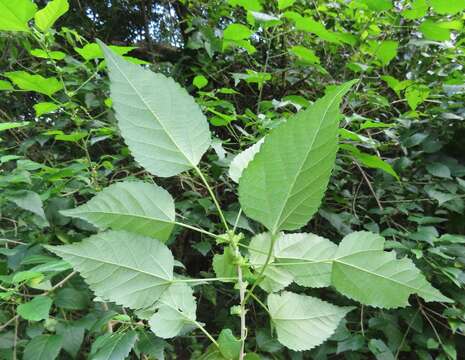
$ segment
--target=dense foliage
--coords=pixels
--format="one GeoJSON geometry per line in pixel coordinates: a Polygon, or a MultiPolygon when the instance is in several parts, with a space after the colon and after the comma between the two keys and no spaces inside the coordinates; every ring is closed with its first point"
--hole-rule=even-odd
{"type": "Polygon", "coordinates": [[[464,0],[276,0],[132,1],[0,0],[0,261],[0,359],[8,359],[300,359],[461,359],[465,354],[465,149],[464,0]]]}

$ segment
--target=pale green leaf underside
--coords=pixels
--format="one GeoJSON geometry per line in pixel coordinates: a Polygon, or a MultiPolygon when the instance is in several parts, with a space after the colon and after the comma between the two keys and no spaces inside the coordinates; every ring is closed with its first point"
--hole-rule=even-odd
{"type": "Polygon", "coordinates": [[[47,248],[71,264],[83,277],[97,296],[107,301],[111,301],[121,305],[135,309],[149,307],[157,301],[173,281],[173,257],[169,249],[163,244],[155,239],[123,231],[109,231],[104,233],[95,235],[75,244],[60,246],[47,246],[47,248]]]}
{"type": "Polygon", "coordinates": [[[364,304],[384,308],[394,308],[408,305],[409,296],[415,293],[422,297],[427,301],[441,301],[446,302],[451,301],[429,284],[411,260],[407,258],[396,259],[395,252],[383,252],[384,240],[381,236],[367,232],[355,232],[345,237],[340,244],[334,260],[331,281],[332,285],[341,293],[364,304]]]}
{"type": "Polygon", "coordinates": [[[243,172],[239,182],[239,197],[241,205],[246,215],[257,221],[261,222],[271,233],[276,233],[281,230],[295,230],[306,224],[318,208],[327,186],[334,163],[338,146],[337,142],[338,124],[341,116],[339,112],[339,104],[342,98],[355,82],[351,81],[335,88],[304,111],[299,112],[285,123],[268,134],[259,151],[243,172]]]}
{"type": "Polygon", "coordinates": [[[102,229],[110,228],[116,230],[124,230],[155,238],[161,241],[166,241],[169,237],[174,226],[175,214],[174,201],[170,194],[165,190],[157,185],[140,182],[120,182],[112,185],[106,188],[85,204],[71,210],[67,210],[60,212],[64,215],[83,219],[102,229]]]}
{"type": "Polygon", "coordinates": [[[158,337],[165,338],[171,338],[196,327],[196,302],[191,288],[184,283],[174,283],[165,291],[157,304],[157,312],[150,318],[149,323],[151,329],[158,337]]]}
{"type": "MultiPolygon", "coordinates": [[[[265,279],[259,284],[266,292],[275,292],[283,289],[293,281],[302,286],[311,287],[320,287],[333,286],[340,292],[348,297],[370,306],[389,308],[406,306],[410,295],[417,294],[427,301],[449,302],[450,300],[433,287],[429,283],[409,258],[396,259],[395,252],[384,252],[384,238],[377,234],[362,231],[352,233],[346,236],[338,246],[326,239],[312,234],[278,234],[275,241],[270,262],[264,273],[265,279]]],[[[259,272],[266,260],[267,253],[271,243],[271,234],[263,233],[254,237],[250,242],[249,255],[250,263],[259,272]]]]}
{"type": "Polygon", "coordinates": [[[287,292],[283,292],[280,294],[270,294],[268,297],[268,306],[271,318],[275,326],[279,342],[285,346],[295,351],[300,351],[309,350],[322,343],[333,334],[342,318],[354,307],[339,307],[313,297],[287,292]]]}
{"type": "Polygon", "coordinates": [[[197,165],[205,152],[210,146],[211,138],[207,120],[191,96],[177,83],[161,74],[156,74],[139,66],[126,61],[103,44],[99,43],[103,50],[109,71],[111,95],[116,116],[121,133],[133,156],[138,163],[154,175],[166,177],[176,175],[197,165]]]}
{"type": "MultiPolygon", "coordinates": [[[[260,283],[260,287],[269,292],[273,292],[281,290],[294,281],[301,286],[314,287],[324,287],[330,285],[332,262],[337,246],[327,239],[308,233],[286,234],[280,234],[277,235],[272,254],[271,261],[264,273],[265,279],[260,283]]],[[[263,233],[254,237],[251,242],[249,250],[250,258],[250,263],[259,271],[266,260],[266,255],[271,243],[271,236],[267,233],[263,233]]]]}
{"type": "Polygon", "coordinates": [[[243,171],[248,165],[249,163],[260,149],[261,145],[264,141],[264,137],[256,143],[235,156],[231,162],[229,168],[229,176],[234,182],[238,183],[243,171]]]}

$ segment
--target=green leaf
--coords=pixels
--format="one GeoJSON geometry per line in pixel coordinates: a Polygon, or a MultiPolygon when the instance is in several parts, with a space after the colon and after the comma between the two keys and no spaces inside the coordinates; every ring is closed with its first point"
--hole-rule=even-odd
{"type": "Polygon", "coordinates": [[[262,4],[261,6],[260,0],[228,0],[228,3],[232,6],[242,6],[245,10],[252,11],[261,11],[262,9],[262,4]]]}
{"type": "Polygon", "coordinates": [[[405,96],[407,100],[407,102],[410,108],[414,111],[417,109],[418,105],[422,104],[428,97],[429,95],[429,88],[423,85],[413,85],[409,87],[408,87],[406,91],[405,92],[405,96]]]}
{"type": "MultiPolygon", "coordinates": [[[[279,291],[288,285],[293,281],[302,286],[311,287],[322,287],[329,286],[331,280],[332,260],[338,246],[326,239],[313,234],[307,233],[284,234],[280,233],[276,238],[270,262],[264,273],[265,279],[260,285],[265,291],[272,292],[279,291]]],[[[249,248],[250,263],[259,270],[265,262],[271,243],[271,236],[268,233],[260,234],[252,238],[249,248]]]]}
{"type": "Polygon", "coordinates": [[[216,254],[214,255],[212,263],[214,271],[217,277],[237,277],[237,271],[235,263],[236,258],[234,253],[229,247],[225,247],[223,254],[216,254]]]}
{"type": "Polygon", "coordinates": [[[201,89],[207,85],[208,84],[208,80],[202,75],[197,75],[193,80],[193,84],[197,89],[201,89]]]}
{"type": "Polygon", "coordinates": [[[134,345],[137,339],[137,333],[134,331],[130,331],[126,333],[118,333],[112,334],[105,339],[97,351],[89,358],[92,360],[122,360],[126,359],[134,345]]]}
{"type": "Polygon", "coordinates": [[[28,73],[24,71],[17,71],[11,72],[4,73],[4,76],[8,78],[17,86],[21,89],[28,91],[32,91],[44,94],[50,96],[63,88],[62,84],[58,79],[54,77],[46,78],[39,75],[33,75],[28,73]]]}
{"type": "Polygon", "coordinates": [[[34,321],[46,320],[49,316],[49,312],[52,305],[52,299],[46,296],[37,296],[30,301],[26,303],[22,304],[17,307],[17,313],[23,318],[27,320],[34,321]]]}
{"type": "Polygon", "coordinates": [[[37,6],[30,0],[0,0],[0,11],[1,15],[0,20],[0,31],[16,31],[29,32],[30,30],[28,24],[29,20],[33,18],[37,10],[37,6]]]}
{"type": "Polygon", "coordinates": [[[449,302],[450,300],[429,284],[409,258],[396,259],[395,252],[384,252],[384,238],[376,234],[361,231],[349,234],[341,242],[335,256],[331,281],[333,286],[340,292],[346,296],[367,305],[386,308],[394,308],[408,305],[408,299],[411,294],[416,293],[422,297],[428,302],[433,301],[449,302]]]}
{"type": "Polygon", "coordinates": [[[431,5],[436,13],[443,15],[454,15],[465,10],[465,0],[456,0],[452,1],[448,0],[430,0],[431,5]]]}
{"type": "Polygon", "coordinates": [[[343,96],[356,81],[351,81],[329,90],[327,95],[317,101],[304,111],[299,112],[285,123],[272,131],[266,137],[259,151],[243,172],[239,182],[239,195],[240,203],[246,215],[264,225],[274,234],[281,230],[295,230],[306,224],[317,210],[326,189],[334,163],[338,146],[337,142],[338,124],[341,117],[338,107],[343,96]]]}
{"type": "MultiPolygon", "coordinates": [[[[275,264],[274,247],[273,247],[268,265],[263,274],[264,278],[258,285],[267,292],[275,292],[281,290],[287,286],[293,281],[293,277],[291,273],[282,267],[275,264]]],[[[249,245],[249,259],[250,263],[255,270],[260,273],[266,261],[269,250],[272,245],[272,236],[268,233],[262,233],[253,237],[249,245]]],[[[278,238],[282,234],[277,234],[274,238],[278,238]]]]}
{"type": "Polygon", "coordinates": [[[288,271],[293,277],[295,282],[301,286],[310,287],[322,287],[329,286],[331,281],[332,259],[337,249],[336,245],[327,239],[310,233],[297,233],[293,234],[286,234],[279,237],[275,245],[274,252],[277,263],[279,267],[288,271]]]}
{"type": "Polygon", "coordinates": [[[451,172],[449,168],[449,167],[442,163],[436,162],[428,164],[427,164],[426,168],[428,172],[429,173],[434,176],[442,178],[451,178],[451,172]]]}
{"type": "Polygon", "coordinates": [[[102,43],[100,44],[105,54],[111,82],[111,96],[122,135],[136,160],[147,170],[155,175],[164,177],[176,175],[186,170],[196,167],[201,158],[212,142],[207,120],[191,96],[175,82],[161,74],[156,74],[137,65],[127,62],[102,43]]]}
{"type": "MultiPolygon", "coordinates": [[[[87,61],[95,59],[99,59],[104,58],[104,54],[101,47],[96,43],[89,43],[81,48],[75,47],[74,50],[78,53],[87,61]]],[[[107,47],[115,53],[122,56],[137,48],[136,47],[120,46],[111,45],[107,47]]]]}
{"type": "Polygon", "coordinates": [[[65,53],[61,51],[48,51],[48,52],[41,49],[33,49],[29,51],[31,55],[36,57],[45,59],[62,60],[66,57],[66,53],[65,53]]]}
{"type": "Polygon", "coordinates": [[[26,190],[22,190],[12,194],[8,196],[8,200],[12,201],[19,207],[23,209],[31,212],[35,214],[44,219],[46,219],[45,214],[43,209],[43,205],[42,201],[40,197],[37,193],[30,191],[26,190]]]}
{"type": "Polygon", "coordinates": [[[303,46],[294,46],[289,49],[290,52],[299,58],[304,62],[308,64],[316,64],[320,63],[320,59],[319,58],[314,52],[314,51],[303,46]]]}
{"type": "Polygon", "coordinates": [[[58,335],[38,335],[28,342],[24,350],[23,360],[52,360],[56,359],[61,349],[62,345],[62,337],[58,335]]]}
{"type": "Polygon", "coordinates": [[[391,89],[399,96],[400,96],[400,92],[405,89],[412,84],[412,80],[406,80],[400,81],[393,77],[388,75],[386,75],[381,77],[382,80],[386,82],[391,89]]]}
{"type": "Polygon", "coordinates": [[[264,137],[256,143],[235,156],[231,162],[229,168],[229,176],[234,182],[238,183],[243,171],[248,165],[250,161],[254,158],[255,154],[259,151],[261,146],[264,141],[264,137]]]}
{"type": "Polygon", "coordinates": [[[398,175],[389,163],[386,162],[380,158],[376,155],[371,155],[363,152],[359,150],[355,147],[350,145],[345,145],[347,146],[343,146],[344,149],[349,151],[352,156],[357,160],[364,166],[369,168],[378,169],[382,170],[392,176],[398,180],[400,180],[398,175]]]}
{"type": "Polygon", "coordinates": [[[34,105],[33,107],[36,113],[37,118],[38,117],[45,114],[52,112],[60,108],[59,106],[54,103],[48,102],[42,102],[34,105]]]}
{"type": "Polygon", "coordinates": [[[410,9],[402,10],[401,15],[407,19],[411,20],[418,19],[426,15],[429,7],[429,5],[426,0],[414,0],[411,4],[411,5],[410,9]]]}
{"type": "Polygon", "coordinates": [[[177,336],[178,334],[187,332],[196,327],[196,302],[191,288],[184,283],[175,283],[168,288],[164,293],[157,304],[157,312],[150,318],[149,323],[151,329],[158,337],[165,338],[171,338],[177,336]]]}
{"type": "Polygon", "coordinates": [[[11,90],[13,90],[14,89],[11,83],[7,81],[3,80],[0,80],[0,91],[11,90]]]}
{"type": "Polygon", "coordinates": [[[81,324],[77,322],[69,321],[71,322],[59,322],[56,327],[56,334],[62,336],[62,346],[63,350],[67,352],[73,359],[77,356],[82,344],[84,339],[85,327],[81,324]]]}
{"type": "Polygon", "coordinates": [[[290,349],[297,351],[309,350],[322,343],[334,333],[339,323],[346,314],[354,308],[352,307],[339,307],[316,298],[304,295],[300,295],[289,292],[283,292],[280,294],[270,294],[268,297],[268,303],[269,311],[272,321],[275,326],[279,342],[290,349]]]}
{"type": "Polygon", "coordinates": [[[398,42],[391,40],[379,41],[369,40],[368,44],[370,48],[370,51],[381,63],[384,66],[388,65],[392,59],[393,59],[397,56],[398,42]]]}
{"type": "Polygon", "coordinates": [[[37,26],[40,30],[44,32],[51,28],[58,19],[60,17],[64,14],[69,10],[69,5],[67,0],[50,0],[44,8],[37,11],[34,17],[35,18],[35,22],[37,26]]]}
{"type": "Polygon", "coordinates": [[[362,3],[367,6],[368,9],[370,10],[379,12],[389,10],[393,7],[392,0],[359,0],[360,3],[362,3]]]}
{"type": "Polygon", "coordinates": [[[253,31],[246,26],[241,24],[231,24],[226,27],[226,28],[223,33],[223,36],[225,40],[237,41],[240,40],[248,39],[253,33],[253,31]]]}
{"type": "Polygon", "coordinates": [[[81,242],[62,246],[46,246],[46,248],[61,257],[72,265],[75,270],[79,271],[95,294],[107,301],[111,301],[121,305],[135,309],[149,307],[159,299],[173,280],[173,273],[174,259],[169,249],[163,244],[155,239],[123,231],[110,231],[92,236],[81,242]]]}
{"type": "Polygon", "coordinates": [[[281,10],[282,10],[293,5],[295,1],[296,0],[278,0],[278,9],[281,10]]]}
{"type": "Polygon", "coordinates": [[[140,182],[131,182],[127,181],[114,184],[106,188],[87,203],[74,209],[61,211],[63,215],[82,219],[87,221],[101,229],[127,230],[134,233],[152,237],[164,242],[168,239],[174,226],[175,214],[174,201],[170,194],[165,190],[157,185],[140,182]]]}
{"type": "Polygon", "coordinates": [[[423,34],[426,39],[437,41],[443,41],[450,40],[451,34],[451,30],[462,30],[463,24],[459,21],[451,21],[437,22],[427,19],[420,25],[419,29],[423,34]]]}
{"type": "Polygon", "coordinates": [[[223,329],[220,334],[218,338],[219,351],[224,358],[230,360],[234,360],[239,358],[241,347],[241,341],[235,337],[230,329],[223,329]]]}
{"type": "Polygon", "coordinates": [[[30,124],[29,122],[7,122],[5,123],[0,123],[0,132],[12,129],[26,126],[30,124]]]}

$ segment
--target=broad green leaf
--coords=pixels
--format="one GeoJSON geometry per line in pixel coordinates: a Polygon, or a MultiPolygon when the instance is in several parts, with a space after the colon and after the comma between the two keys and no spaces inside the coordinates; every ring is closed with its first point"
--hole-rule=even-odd
{"type": "Polygon", "coordinates": [[[14,72],[10,72],[4,73],[4,76],[8,78],[17,86],[21,89],[28,91],[32,91],[44,94],[50,96],[63,88],[63,86],[59,80],[54,77],[46,78],[39,75],[33,75],[24,71],[16,71],[14,72]]]}
{"type": "Polygon", "coordinates": [[[326,189],[334,163],[338,146],[337,137],[339,120],[342,116],[339,112],[339,103],[344,95],[356,81],[351,81],[332,89],[327,94],[305,110],[298,113],[267,135],[259,151],[243,172],[239,182],[239,197],[241,205],[246,215],[255,220],[260,222],[274,234],[281,230],[295,230],[306,224],[317,210],[326,189]]]}
{"type": "MultiPolygon", "coordinates": [[[[337,247],[334,243],[324,238],[308,233],[282,234],[281,232],[276,238],[268,267],[265,270],[265,279],[260,285],[265,291],[272,292],[279,291],[288,285],[293,281],[302,286],[311,287],[324,287],[330,285],[332,264],[332,260],[336,251],[337,247]]],[[[259,271],[266,260],[271,243],[271,236],[267,233],[256,235],[251,241],[249,247],[250,264],[259,271]]]]}
{"type": "Polygon", "coordinates": [[[293,5],[295,1],[296,0],[278,0],[278,9],[281,10],[282,10],[293,5]]]}
{"type": "Polygon", "coordinates": [[[237,272],[236,265],[234,264],[235,260],[235,255],[232,250],[227,246],[224,250],[223,254],[215,254],[213,258],[212,265],[215,273],[217,277],[237,277],[237,272]]]}
{"type": "Polygon", "coordinates": [[[69,7],[68,0],[50,0],[44,8],[36,12],[34,17],[37,27],[42,31],[46,31],[51,28],[58,19],[60,17],[68,11],[69,7]]]}
{"type": "Polygon", "coordinates": [[[45,114],[52,112],[60,108],[59,106],[54,103],[48,102],[42,102],[34,105],[33,107],[36,113],[37,118],[38,117],[45,114]]]}
{"type": "Polygon", "coordinates": [[[23,318],[27,320],[34,321],[38,321],[48,319],[50,309],[52,305],[52,299],[46,296],[36,296],[31,301],[22,304],[17,307],[17,313],[23,318]]]}
{"type": "Polygon", "coordinates": [[[211,138],[207,120],[191,96],[175,82],[161,74],[156,74],[137,65],[127,62],[102,43],[100,43],[105,54],[111,82],[111,96],[122,135],[137,162],[154,175],[166,177],[176,175],[186,170],[196,167],[202,156],[211,144],[211,138]]]}
{"type": "Polygon", "coordinates": [[[131,182],[127,181],[114,184],[106,188],[85,204],[74,209],[61,211],[63,215],[84,219],[101,229],[105,229],[110,228],[116,230],[124,230],[143,235],[152,237],[165,242],[169,237],[174,225],[175,216],[174,201],[170,194],[165,190],[157,185],[140,182],[131,182]]]}
{"type": "Polygon", "coordinates": [[[407,19],[412,20],[420,18],[426,15],[429,7],[429,5],[426,0],[415,0],[410,4],[410,9],[406,9],[401,12],[401,15],[407,19]]]}
{"type": "Polygon", "coordinates": [[[337,249],[336,245],[327,239],[310,233],[297,233],[293,234],[285,234],[279,237],[275,245],[274,252],[277,264],[280,268],[288,271],[293,277],[295,282],[301,286],[310,287],[322,287],[329,286],[331,281],[332,259],[337,249]]]}
{"type": "Polygon", "coordinates": [[[392,176],[398,180],[400,180],[399,176],[395,171],[390,164],[380,158],[376,155],[371,155],[366,153],[359,150],[354,146],[348,145],[342,147],[349,151],[352,156],[364,166],[369,168],[378,169],[382,170],[392,176]]]}
{"type": "Polygon", "coordinates": [[[434,11],[442,15],[454,15],[465,10],[465,0],[430,0],[431,5],[434,11]]]}
{"type": "MultiPolygon", "coordinates": [[[[74,50],[78,53],[87,61],[95,59],[99,59],[104,58],[104,54],[101,47],[96,43],[89,43],[81,48],[75,47],[74,50]]],[[[117,54],[122,56],[135,49],[137,47],[119,46],[111,45],[107,47],[117,54]]]]}
{"type": "Polygon", "coordinates": [[[246,26],[241,24],[231,24],[226,27],[226,28],[223,33],[223,36],[225,40],[237,41],[240,40],[248,39],[253,33],[253,31],[246,26]]]}
{"type": "Polygon", "coordinates": [[[218,338],[219,350],[221,354],[225,359],[232,360],[238,359],[240,354],[241,346],[241,341],[235,337],[230,329],[223,329],[220,334],[218,338]]]}
{"type": "Polygon", "coordinates": [[[346,296],[367,305],[378,307],[391,308],[399,307],[408,305],[408,297],[415,292],[427,301],[439,301],[446,302],[451,301],[429,284],[410,259],[406,258],[397,260],[394,252],[383,252],[384,238],[378,235],[367,232],[356,232],[348,235],[341,242],[335,255],[331,283],[340,292],[346,296]]]}
{"type": "Polygon", "coordinates": [[[62,349],[65,351],[74,359],[76,358],[78,354],[84,339],[85,326],[78,322],[71,321],[67,322],[59,322],[56,327],[56,334],[62,336],[62,349]]]}
{"type": "Polygon", "coordinates": [[[163,244],[155,239],[123,231],[108,231],[101,234],[94,235],[78,243],[60,246],[47,246],[47,249],[53,252],[71,264],[82,276],[97,295],[105,300],[114,302],[121,305],[135,309],[148,307],[155,303],[169,286],[173,280],[173,273],[174,259],[169,249],[163,244]]]}
{"type": "Polygon", "coordinates": [[[37,10],[37,6],[30,0],[0,0],[0,31],[16,31],[29,32],[30,30],[28,25],[28,21],[32,19],[37,10]]]}
{"type": "Polygon", "coordinates": [[[62,60],[66,57],[66,53],[65,53],[61,51],[48,51],[48,52],[41,49],[34,49],[30,50],[30,55],[40,58],[58,60],[62,60]]]}
{"type": "Polygon", "coordinates": [[[428,19],[423,22],[420,26],[419,29],[423,34],[425,38],[430,40],[437,41],[443,41],[450,40],[451,34],[451,30],[461,30],[463,26],[462,22],[458,21],[450,21],[436,22],[432,20],[428,19]]]}
{"type": "MultiPolygon", "coordinates": [[[[264,277],[258,285],[267,292],[275,292],[281,290],[289,285],[293,280],[292,274],[288,271],[275,263],[276,259],[274,253],[274,247],[273,247],[269,261],[269,264],[266,268],[263,274],[264,277]]],[[[260,274],[265,263],[272,244],[272,236],[268,233],[262,233],[253,237],[249,245],[249,258],[250,264],[260,274]]],[[[274,242],[276,243],[277,239],[283,234],[276,234],[274,242]]]]}
{"type": "Polygon", "coordinates": [[[279,342],[290,349],[297,351],[309,350],[322,343],[334,333],[339,323],[347,313],[353,309],[353,307],[339,307],[313,297],[287,292],[283,292],[280,294],[270,294],[268,297],[268,306],[271,319],[276,329],[279,342]]]}
{"type": "Polygon", "coordinates": [[[229,176],[234,182],[238,183],[244,169],[248,166],[249,162],[253,159],[255,155],[259,150],[261,146],[264,141],[264,137],[256,143],[235,156],[231,162],[229,168],[229,176]]]}
{"type": "Polygon", "coordinates": [[[429,95],[429,88],[423,85],[412,85],[406,89],[405,94],[406,99],[409,106],[413,111],[415,111],[419,105],[423,103],[428,97],[429,95]]]}
{"type": "Polygon", "coordinates": [[[202,75],[197,75],[193,80],[193,84],[197,89],[201,89],[207,85],[208,84],[208,80],[202,75]]]}
{"type": "Polygon", "coordinates": [[[29,122],[7,122],[5,123],[0,123],[0,132],[12,129],[26,126],[30,124],[29,122]]]}
{"type": "Polygon", "coordinates": [[[7,81],[3,80],[0,80],[0,91],[11,90],[15,89],[13,88],[12,84],[7,81]]]}
{"type": "Polygon", "coordinates": [[[393,77],[388,75],[386,75],[381,77],[382,80],[386,82],[391,89],[399,96],[400,96],[400,92],[405,89],[412,84],[412,80],[406,80],[400,81],[393,77]]]}
{"type": "Polygon", "coordinates": [[[393,7],[392,0],[359,0],[359,2],[367,6],[368,9],[373,11],[377,11],[377,12],[389,10],[393,7]]]}
{"type": "Polygon", "coordinates": [[[191,330],[196,327],[196,302],[191,288],[184,283],[175,283],[167,289],[157,303],[157,312],[150,318],[149,323],[151,329],[158,337],[165,338],[171,338],[191,330]]]}
{"type": "Polygon", "coordinates": [[[320,59],[319,58],[314,52],[314,51],[303,46],[294,46],[289,49],[289,51],[300,59],[304,62],[308,64],[316,64],[320,63],[320,59]]]}
{"type": "Polygon", "coordinates": [[[90,360],[123,360],[127,358],[133,347],[137,339],[137,333],[134,331],[130,331],[126,333],[118,333],[112,334],[106,338],[99,349],[91,356],[90,360]]]}
{"type": "Polygon", "coordinates": [[[233,6],[242,6],[245,10],[252,11],[260,11],[262,10],[262,6],[260,0],[228,0],[228,3],[233,6]]]}
{"type": "Polygon", "coordinates": [[[451,178],[451,172],[448,166],[442,163],[438,162],[433,162],[435,163],[430,163],[426,165],[426,169],[431,175],[442,178],[451,178]]]}
{"type": "Polygon", "coordinates": [[[23,360],[52,360],[56,359],[61,349],[62,345],[62,337],[58,335],[38,335],[28,342],[24,350],[23,360]]]}
{"type": "Polygon", "coordinates": [[[35,214],[44,219],[46,219],[41,198],[37,193],[30,191],[26,190],[22,190],[11,194],[7,197],[10,201],[14,202],[17,206],[23,209],[31,212],[35,214]]]}
{"type": "Polygon", "coordinates": [[[384,66],[388,65],[392,59],[393,59],[397,56],[398,42],[391,40],[379,41],[371,40],[367,42],[374,57],[378,59],[381,63],[384,66]]]}

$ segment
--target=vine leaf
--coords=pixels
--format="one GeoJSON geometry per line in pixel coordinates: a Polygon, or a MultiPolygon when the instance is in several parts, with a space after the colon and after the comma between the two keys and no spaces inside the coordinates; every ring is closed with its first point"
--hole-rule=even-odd
{"type": "Polygon", "coordinates": [[[174,226],[175,214],[174,202],[172,196],[164,189],[156,185],[140,182],[120,182],[112,185],[106,188],[85,204],[74,209],[61,211],[62,214],[67,216],[84,219],[103,230],[109,228],[116,230],[125,230],[139,234],[155,238],[161,241],[166,241],[169,237],[174,226]]]}
{"type": "Polygon", "coordinates": [[[339,323],[346,314],[355,307],[339,307],[313,297],[297,294],[290,292],[283,292],[280,294],[270,294],[268,297],[268,305],[269,311],[272,321],[275,326],[279,342],[290,349],[297,351],[309,350],[322,343],[334,333],[339,323]]]}
{"type": "Polygon", "coordinates": [[[125,60],[100,41],[98,42],[103,51],[109,71],[111,96],[121,134],[137,162],[154,175],[165,177],[176,175],[186,170],[196,167],[205,152],[211,144],[211,136],[206,119],[193,99],[179,84],[161,74],[157,74],[125,60]]]}
{"type": "Polygon", "coordinates": [[[30,30],[28,25],[28,21],[33,18],[37,10],[37,5],[30,0],[24,0],[6,1],[2,0],[0,3],[0,12],[2,15],[0,18],[0,31],[16,31],[29,32],[30,30]]]}
{"type": "Polygon", "coordinates": [[[155,239],[123,231],[112,231],[91,236],[81,242],[70,245],[56,246],[46,246],[46,248],[61,257],[72,265],[75,270],[79,271],[96,295],[107,301],[111,301],[120,305],[136,309],[148,307],[155,303],[169,286],[173,280],[173,271],[174,261],[171,251],[162,243],[155,239]]]}
{"type": "Polygon", "coordinates": [[[335,255],[331,280],[332,285],[340,292],[346,296],[367,305],[386,308],[394,308],[408,305],[408,297],[415,292],[429,302],[433,301],[450,302],[450,300],[429,284],[425,278],[409,258],[396,259],[395,252],[387,252],[383,251],[385,239],[379,235],[367,232],[355,232],[345,237],[341,242],[335,255]]]}
{"type": "Polygon", "coordinates": [[[251,218],[263,224],[274,235],[281,230],[295,230],[305,225],[317,210],[326,189],[335,160],[338,144],[337,138],[339,120],[342,116],[339,112],[339,104],[342,98],[356,81],[354,80],[333,88],[322,98],[318,100],[304,111],[299,112],[285,123],[272,131],[266,137],[259,151],[243,172],[239,182],[239,199],[244,212],[251,218]]]}
{"type": "Polygon", "coordinates": [[[35,13],[35,22],[38,28],[43,31],[47,31],[58,19],[60,17],[64,14],[69,10],[69,5],[68,0],[53,0],[48,2],[46,6],[35,13]]]}
{"type": "Polygon", "coordinates": [[[157,312],[150,318],[149,323],[151,329],[158,337],[165,338],[171,338],[177,336],[178,334],[188,332],[197,326],[196,317],[196,302],[191,288],[184,283],[173,283],[162,295],[157,304],[157,312]]]}

